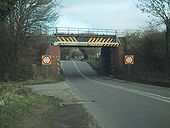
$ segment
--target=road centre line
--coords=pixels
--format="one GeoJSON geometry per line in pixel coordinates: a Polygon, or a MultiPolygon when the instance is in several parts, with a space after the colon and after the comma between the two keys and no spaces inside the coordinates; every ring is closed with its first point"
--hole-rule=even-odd
{"type": "Polygon", "coordinates": [[[148,92],[136,90],[137,89],[132,89],[124,87],[118,86],[113,85],[102,82],[101,82],[94,80],[91,79],[87,77],[83,74],[81,73],[80,69],[79,69],[77,64],[75,63],[77,62],[72,61],[74,65],[74,66],[80,75],[86,79],[87,80],[91,82],[96,83],[101,85],[105,85],[109,87],[112,87],[116,89],[121,90],[132,93],[140,95],[154,99],[165,102],[170,103],[170,97],[166,97],[156,94],[148,92]]]}

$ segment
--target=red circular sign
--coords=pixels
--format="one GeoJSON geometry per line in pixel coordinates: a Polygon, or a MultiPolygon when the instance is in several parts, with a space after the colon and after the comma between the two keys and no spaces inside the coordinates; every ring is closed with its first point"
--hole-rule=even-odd
{"type": "Polygon", "coordinates": [[[52,61],[52,59],[51,55],[42,55],[42,65],[51,65],[52,61]]]}
{"type": "Polygon", "coordinates": [[[134,55],[125,55],[125,64],[134,64],[134,55]]]}

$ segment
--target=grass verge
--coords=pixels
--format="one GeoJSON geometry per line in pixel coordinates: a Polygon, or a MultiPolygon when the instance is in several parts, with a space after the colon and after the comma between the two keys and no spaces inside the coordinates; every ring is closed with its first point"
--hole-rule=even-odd
{"type": "Polygon", "coordinates": [[[139,83],[152,85],[157,86],[166,87],[170,88],[170,80],[165,78],[157,78],[150,76],[145,77],[147,76],[130,75],[132,76],[122,76],[124,77],[120,76],[116,76],[115,78],[125,80],[134,82],[139,83]]]}
{"type": "Polygon", "coordinates": [[[61,102],[59,99],[55,99],[50,97],[39,95],[33,92],[30,86],[28,86],[32,84],[49,83],[54,83],[59,81],[60,80],[55,80],[50,78],[48,79],[38,79],[34,81],[18,82],[14,82],[0,83],[0,128],[16,128],[16,124],[17,124],[19,119],[25,114],[27,114],[31,113],[31,110],[37,108],[39,108],[46,105],[59,105],[60,101],[61,102]]]}
{"type": "MultiPolygon", "coordinates": [[[[122,74],[114,75],[114,78],[123,80],[130,81],[138,83],[147,84],[158,86],[166,87],[170,88],[170,78],[166,76],[165,75],[163,72],[158,72],[154,71],[156,72],[151,72],[146,74],[140,73],[136,73],[138,74],[134,73],[129,75],[126,73],[122,74]]],[[[101,67],[100,67],[98,62],[87,61],[87,62],[94,70],[100,74],[101,74],[101,67]]]]}
{"type": "Polygon", "coordinates": [[[56,83],[59,82],[64,81],[64,77],[61,75],[61,77],[60,75],[58,79],[54,79],[53,77],[44,78],[42,77],[38,77],[34,80],[26,80],[28,81],[20,82],[24,85],[30,85],[43,84],[47,84],[48,82],[48,84],[52,83],[56,83]]]}

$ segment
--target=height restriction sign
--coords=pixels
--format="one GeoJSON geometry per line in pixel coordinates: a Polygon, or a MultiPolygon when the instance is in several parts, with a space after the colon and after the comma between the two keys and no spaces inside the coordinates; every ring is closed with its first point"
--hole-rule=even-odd
{"type": "Polygon", "coordinates": [[[50,55],[42,55],[42,65],[51,65],[52,63],[52,56],[50,55]]]}
{"type": "Polygon", "coordinates": [[[134,55],[125,55],[125,64],[134,64],[134,55]]]}

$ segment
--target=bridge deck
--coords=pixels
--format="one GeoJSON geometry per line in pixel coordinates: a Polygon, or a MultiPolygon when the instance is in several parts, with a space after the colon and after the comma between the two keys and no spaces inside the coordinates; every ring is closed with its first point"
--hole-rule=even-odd
{"type": "Polygon", "coordinates": [[[57,28],[57,34],[56,32],[57,39],[55,43],[54,41],[54,45],[56,45],[65,47],[69,46],[67,47],[73,46],[73,47],[77,46],[88,47],[116,47],[120,46],[120,44],[116,35],[116,30],[110,29],[96,29],[76,28],[57,28]]]}

